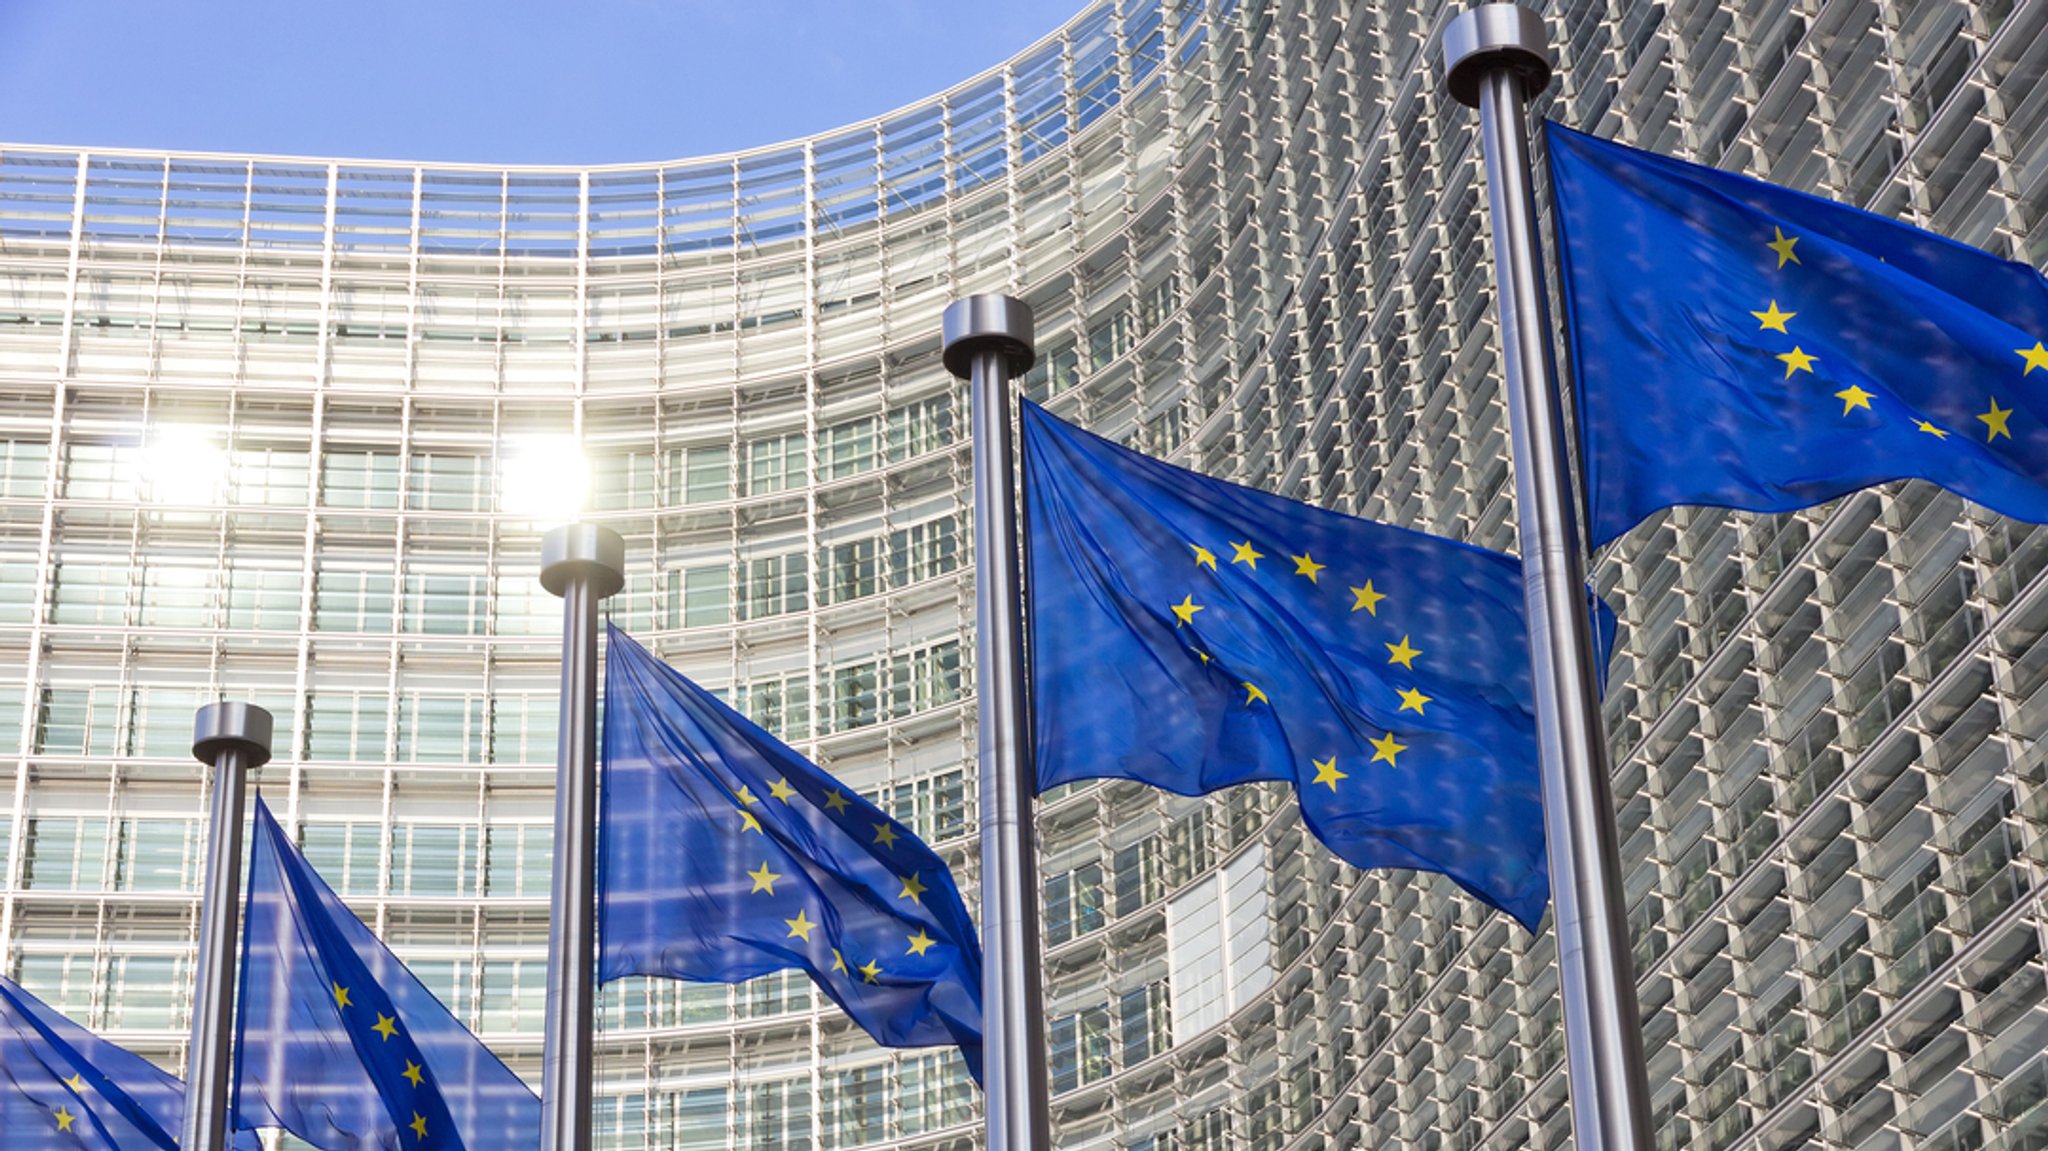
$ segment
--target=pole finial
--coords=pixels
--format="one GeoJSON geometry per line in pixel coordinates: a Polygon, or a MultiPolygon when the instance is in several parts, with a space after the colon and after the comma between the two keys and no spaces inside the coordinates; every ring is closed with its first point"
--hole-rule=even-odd
{"type": "Polygon", "coordinates": [[[955,377],[970,377],[974,355],[982,351],[993,350],[1004,354],[1011,377],[1020,376],[1035,363],[1034,320],[1031,308],[1022,299],[1000,294],[983,294],[961,298],[948,306],[942,317],[942,355],[946,367],[955,377]]]}
{"type": "Polygon", "coordinates": [[[1543,19],[1534,11],[1512,3],[1485,3],[1461,13],[1444,29],[1442,44],[1446,88],[1452,97],[1469,107],[1478,107],[1483,76],[1497,68],[1511,69],[1521,81],[1523,100],[1532,99],[1548,86],[1552,73],[1543,19]]]}
{"type": "Polygon", "coordinates": [[[241,750],[246,758],[246,767],[252,769],[262,766],[272,758],[273,717],[270,712],[257,705],[236,701],[224,701],[203,706],[196,713],[192,751],[196,759],[209,765],[215,764],[222,753],[229,750],[241,750]]]}
{"type": "Polygon", "coordinates": [[[551,594],[562,596],[569,580],[579,577],[588,579],[598,600],[606,598],[620,590],[624,582],[624,541],[616,532],[599,525],[584,523],[574,523],[552,529],[543,537],[540,582],[551,594]]]}

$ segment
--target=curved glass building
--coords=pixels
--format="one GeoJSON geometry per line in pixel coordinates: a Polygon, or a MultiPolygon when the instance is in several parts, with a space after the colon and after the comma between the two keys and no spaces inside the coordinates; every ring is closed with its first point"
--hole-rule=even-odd
{"type": "MultiPolygon", "coordinates": [[[[1003,67],[888,117],[775,148],[671,163],[566,170],[0,146],[0,967],[87,1024],[178,1068],[187,1024],[204,801],[188,747],[194,705],[221,696],[259,701],[280,720],[261,791],[329,879],[485,1039],[531,1077],[540,1048],[559,614],[536,580],[540,529],[576,500],[628,540],[628,585],[609,610],[657,651],[917,826],[975,887],[975,756],[964,390],[939,364],[939,312],[958,295],[1004,290],[1037,310],[1041,359],[1027,387],[1067,418],[1188,466],[1342,510],[1508,550],[1515,539],[1476,116],[1443,96],[1437,40],[1454,6],[1365,0],[1102,0],[1003,67]]],[[[2048,974],[2041,953],[2048,842],[2048,533],[1907,483],[1782,517],[1682,509],[1639,527],[1596,566],[1626,629],[1605,705],[1660,1147],[2009,1148],[2048,1146],[2048,974]]],[[[1126,784],[1065,788],[1040,806],[1054,1115],[1062,1148],[1137,1151],[1556,1148],[1570,1141],[1552,947],[1431,877],[1348,869],[1307,839],[1285,794],[1253,788],[1194,802],[1126,784]]],[[[2048,262],[2048,10],[2045,0],[1573,0],[1545,8],[1561,76],[1538,110],[1604,135],[1858,203],[2037,265],[2048,262]]],[[[601,1145],[616,1150],[977,1146],[980,1102],[951,1053],[880,1051],[796,977],[732,987],[631,982],[606,989],[599,1057],[601,1145]]]]}

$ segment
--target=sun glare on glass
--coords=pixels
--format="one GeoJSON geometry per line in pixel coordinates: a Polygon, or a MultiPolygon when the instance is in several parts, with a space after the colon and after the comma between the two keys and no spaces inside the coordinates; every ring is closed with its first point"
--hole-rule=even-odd
{"type": "Polygon", "coordinates": [[[204,505],[219,503],[228,477],[229,455],[211,434],[196,428],[163,425],[152,432],[143,448],[140,473],[147,499],[155,503],[171,505],[204,505]]]}
{"type": "Polygon", "coordinates": [[[588,479],[588,466],[578,441],[572,436],[536,436],[509,442],[500,459],[501,511],[545,524],[567,523],[578,518],[584,509],[588,479]]]}

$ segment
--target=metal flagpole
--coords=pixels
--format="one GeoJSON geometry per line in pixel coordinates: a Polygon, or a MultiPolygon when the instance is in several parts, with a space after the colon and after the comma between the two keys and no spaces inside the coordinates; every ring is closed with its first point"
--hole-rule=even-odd
{"type": "Polygon", "coordinates": [[[213,768],[211,812],[183,1119],[179,1146],[194,1151],[222,1151],[226,1144],[230,1057],[229,1035],[234,1013],[229,981],[235,964],[241,881],[242,840],[247,774],[270,760],[274,717],[262,707],[240,702],[222,702],[200,707],[195,716],[193,755],[213,768]]]}
{"type": "Polygon", "coordinates": [[[1462,13],[1444,30],[1443,47],[1447,90],[1456,100],[1479,109],[1490,205],[1517,490],[1518,527],[1534,669],[1542,778],[1575,1142],[1578,1151],[1644,1151],[1651,1146],[1648,1095],[1630,944],[1624,908],[1583,560],[1567,460],[1546,305],[1531,177],[1525,103],[1546,88],[1552,75],[1543,23],[1535,12],[1507,3],[1489,3],[1462,13]]]}
{"type": "Polygon", "coordinates": [[[1023,547],[1018,524],[1012,421],[1011,377],[1029,369],[1035,357],[1032,312],[1021,299],[995,294],[965,297],[949,305],[943,316],[943,359],[951,373],[971,380],[977,617],[976,670],[979,699],[979,760],[984,968],[985,1079],[988,1151],[1046,1151],[1049,1147],[1048,1085],[1042,993],[1037,880],[1032,800],[1035,790],[1029,734],[1030,715],[1024,662],[1022,565],[1023,547]]]}
{"type": "Polygon", "coordinates": [[[618,534],[601,526],[577,523],[550,530],[543,539],[540,583],[564,602],[562,672],[543,1063],[541,1151],[587,1151],[591,1146],[595,940],[597,633],[598,603],[623,586],[624,543],[618,534]]]}

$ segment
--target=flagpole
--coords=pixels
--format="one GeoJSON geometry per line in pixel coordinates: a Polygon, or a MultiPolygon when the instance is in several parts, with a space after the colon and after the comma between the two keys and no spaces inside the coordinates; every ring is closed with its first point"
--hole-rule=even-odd
{"type": "Polygon", "coordinates": [[[1050,1143],[1032,797],[1035,793],[1023,635],[1022,541],[1018,528],[1010,377],[1029,369],[1035,357],[1032,312],[1020,298],[989,294],[962,298],[949,305],[942,318],[944,365],[956,376],[970,378],[972,413],[980,812],[984,970],[985,1083],[988,1151],[1047,1151],[1050,1143]]]}
{"type": "Polygon", "coordinates": [[[233,999],[229,983],[236,962],[246,775],[270,760],[274,718],[266,709],[244,702],[222,702],[204,706],[195,713],[193,756],[213,769],[211,812],[183,1117],[179,1147],[197,1151],[221,1151],[226,1143],[233,999]]]}
{"type": "Polygon", "coordinates": [[[551,530],[543,537],[540,583],[564,602],[561,693],[541,1098],[542,1118],[541,1151],[588,1151],[591,1145],[595,942],[597,634],[598,603],[623,587],[624,543],[617,533],[598,525],[576,523],[551,530]]]}
{"type": "Polygon", "coordinates": [[[1631,951],[1622,888],[1583,559],[1568,468],[1536,224],[1525,103],[1547,87],[1552,73],[1543,23],[1536,13],[1509,3],[1488,3],[1458,15],[1442,34],[1447,91],[1460,102],[1478,108],[1490,203],[1516,481],[1518,526],[1534,668],[1542,779],[1575,1145],[1579,1151],[1646,1151],[1651,1146],[1648,1095],[1631,951]]]}

